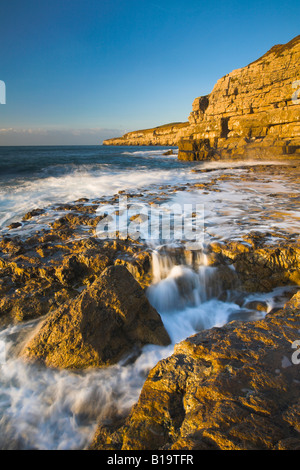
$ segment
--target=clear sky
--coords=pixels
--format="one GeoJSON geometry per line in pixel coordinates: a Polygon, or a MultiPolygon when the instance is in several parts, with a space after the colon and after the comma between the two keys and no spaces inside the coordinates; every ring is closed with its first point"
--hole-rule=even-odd
{"type": "Polygon", "coordinates": [[[6,83],[6,104],[0,104],[0,145],[100,144],[104,138],[122,135],[127,131],[146,128],[175,121],[186,121],[191,110],[193,98],[210,92],[218,78],[257,59],[275,44],[286,43],[300,33],[300,0],[249,1],[141,0],[9,0],[0,4],[0,79],[6,83]]]}

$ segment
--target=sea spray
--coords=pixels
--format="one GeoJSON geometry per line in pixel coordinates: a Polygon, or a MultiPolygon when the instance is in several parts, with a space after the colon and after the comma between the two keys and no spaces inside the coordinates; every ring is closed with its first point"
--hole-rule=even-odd
{"type": "Polygon", "coordinates": [[[65,370],[56,370],[24,362],[20,359],[11,358],[0,368],[0,449],[23,449],[56,450],[80,449],[85,448],[91,441],[98,422],[109,422],[112,417],[125,415],[137,400],[145,379],[150,369],[163,357],[168,355],[172,352],[171,348],[167,348],[151,346],[145,347],[140,357],[132,364],[120,364],[104,369],[88,369],[82,372],[73,372],[65,370]]]}
{"type": "MultiPolygon", "coordinates": [[[[139,357],[132,363],[124,361],[106,369],[89,369],[81,372],[59,371],[23,362],[13,354],[9,354],[0,366],[0,449],[85,449],[91,441],[98,421],[109,423],[114,416],[126,414],[137,400],[141,389],[149,371],[161,359],[171,354],[175,343],[180,341],[202,329],[220,326],[234,319],[260,319],[267,313],[246,307],[254,301],[265,301],[268,312],[283,304],[284,298],[280,289],[266,294],[241,294],[238,303],[234,290],[237,286],[231,282],[229,267],[212,266],[203,251],[173,250],[165,249],[153,251],[153,283],[146,292],[152,304],[156,305],[173,344],[166,348],[149,345],[143,348],[139,357]]],[[[0,198],[1,226],[5,227],[14,217],[18,220],[31,208],[75,200],[80,197],[95,198],[115,195],[120,191],[131,191],[146,197],[151,195],[159,201],[161,191],[169,197],[171,203],[203,203],[205,207],[205,223],[206,235],[214,240],[240,239],[253,228],[261,231],[278,229],[298,234],[299,221],[294,195],[299,195],[299,188],[295,171],[273,175],[271,165],[269,174],[261,176],[247,173],[246,167],[255,164],[249,161],[240,169],[233,162],[211,162],[203,164],[179,162],[174,157],[163,158],[159,151],[136,149],[104,149],[98,146],[94,148],[39,148],[2,150],[0,182],[0,198]],[[218,181],[218,176],[228,174],[232,175],[230,179],[218,181]],[[187,185],[197,183],[192,192],[187,185]],[[183,187],[180,192],[176,185],[183,187]],[[205,168],[212,170],[206,174],[205,168]]],[[[9,327],[1,332],[0,339],[10,347],[13,340],[12,331],[9,327]]],[[[26,237],[26,222],[20,230],[5,232],[12,236],[16,234],[26,237]]],[[[42,229],[38,223],[33,230],[42,229]]],[[[20,331],[27,326],[19,324],[20,331]]],[[[49,221],[42,218],[41,223],[49,221]]]]}
{"type": "Polygon", "coordinates": [[[185,250],[181,248],[177,249],[165,248],[161,253],[157,250],[152,251],[153,282],[147,291],[149,299],[153,306],[161,313],[165,312],[185,309],[187,307],[197,307],[202,303],[213,298],[217,298],[222,292],[222,282],[218,274],[218,268],[214,266],[209,265],[207,256],[202,250],[194,251],[185,250]]]}
{"type": "MultiPolygon", "coordinates": [[[[234,302],[222,300],[222,286],[217,279],[218,267],[209,265],[207,258],[201,252],[192,254],[182,250],[165,250],[164,253],[155,251],[153,255],[155,280],[147,292],[150,302],[156,305],[172,341],[171,345],[167,347],[148,345],[143,348],[139,357],[133,362],[127,362],[125,358],[116,365],[103,369],[89,369],[77,372],[51,369],[25,362],[9,353],[5,364],[0,365],[0,449],[86,449],[93,437],[98,422],[108,423],[116,417],[126,415],[138,398],[142,387],[149,371],[162,359],[171,355],[175,344],[202,329],[223,325],[233,317],[240,318],[248,311],[248,319],[262,318],[265,313],[248,310],[234,302]]],[[[23,329],[35,327],[35,322],[31,324],[22,324],[0,331],[0,339],[10,347],[17,342],[16,334],[21,334],[23,329]]],[[[277,290],[273,293],[248,296],[250,300],[266,299],[273,308],[280,299],[281,290],[277,290]]],[[[244,303],[248,300],[245,294],[244,303]]]]}

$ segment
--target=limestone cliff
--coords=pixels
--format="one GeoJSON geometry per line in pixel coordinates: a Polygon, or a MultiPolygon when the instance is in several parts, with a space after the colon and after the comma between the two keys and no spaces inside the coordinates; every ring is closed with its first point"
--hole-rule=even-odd
{"type": "Polygon", "coordinates": [[[300,99],[298,98],[300,86],[300,35],[284,45],[276,45],[260,58],[245,67],[235,70],[219,79],[209,95],[199,97],[194,100],[188,122],[171,124],[151,129],[128,133],[119,138],[106,140],[102,143],[109,145],[175,145],[179,147],[179,158],[189,160],[229,158],[299,157],[300,153],[300,99]]]}
{"type": "Polygon", "coordinates": [[[179,148],[179,158],[198,160],[209,158],[236,157],[256,157],[290,155],[300,153],[300,102],[297,91],[300,87],[300,35],[287,44],[274,46],[264,55],[259,59],[245,67],[235,70],[218,80],[212,91],[209,95],[196,98],[193,103],[193,108],[189,118],[190,125],[188,139],[180,141],[179,148]]]}
{"type": "Polygon", "coordinates": [[[122,145],[137,146],[141,145],[148,146],[154,145],[169,146],[177,146],[180,138],[186,135],[185,132],[190,127],[188,122],[181,122],[177,123],[172,123],[160,126],[153,128],[135,131],[127,133],[122,137],[105,140],[103,141],[103,145],[122,145]]]}

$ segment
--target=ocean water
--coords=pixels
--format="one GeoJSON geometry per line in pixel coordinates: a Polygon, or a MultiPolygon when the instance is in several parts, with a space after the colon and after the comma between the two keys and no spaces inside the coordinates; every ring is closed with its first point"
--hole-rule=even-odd
{"type": "Polygon", "coordinates": [[[115,194],[120,190],[136,188],[180,180],[184,175],[187,164],[177,160],[177,149],[172,149],[176,154],[169,156],[161,155],[171,148],[157,147],[142,147],[130,147],[84,146],[60,147],[0,147],[0,228],[19,218],[25,213],[34,208],[47,206],[54,203],[72,202],[82,197],[92,198],[115,194]]]}
{"type": "MultiPolygon", "coordinates": [[[[136,192],[144,204],[150,195],[164,193],[168,201],[180,207],[185,204],[202,204],[204,241],[238,239],[251,230],[296,236],[300,233],[299,192],[296,170],[273,173],[272,169],[278,162],[266,162],[270,170],[254,176],[246,168],[261,162],[233,163],[224,162],[196,163],[178,161],[176,147],[173,155],[164,155],[169,147],[121,147],[85,146],[81,147],[0,147],[0,231],[7,233],[7,224],[19,220],[29,210],[77,200],[83,197],[91,199],[105,198],[126,191],[136,192]],[[216,185],[208,186],[214,179],[216,185]]],[[[222,325],[236,318],[251,320],[261,318],[267,313],[246,309],[247,302],[254,300],[265,301],[268,311],[283,305],[285,288],[279,287],[268,293],[245,294],[243,302],[236,303],[232,296],[221,296],[215,268],[208,265],[206,257],[199,250],[197,270],[191,266],[188,255],[178,264],[167,250],[175,245],[166,241],[163,248],[144,237],[152,247],[154,283],[147,290],[148,299],[160,314],[172,341],[170,347],[146,346],[137,360],[130,364],[121,362],[104,370],[91,369],[78,373],[50,369],[26,363],[9,353],[0,366],[0,449],[84,449],[89,445],[99,421],[108,421],[114,412],[124,413],[136,402],[149,370],[161,359],[171,354],[175,344],[200,330],[222,325]]],[[[6,345],[7,351],[20,332],[32,329],[37,322],[30,322],[0,330],[0,343],[6,345]]],[[[23,236],[24,227],[9,232],[23,236]]]]}

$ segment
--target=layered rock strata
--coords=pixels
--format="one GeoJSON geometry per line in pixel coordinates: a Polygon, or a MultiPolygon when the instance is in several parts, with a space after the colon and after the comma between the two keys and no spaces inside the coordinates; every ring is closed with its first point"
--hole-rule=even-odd
{"type": "Polygon", "coordinates": [[[222,78],[218,81],[209,95],[196,98],[193,103],[193,108],[189,118],[191,132],[188,140],[182,140],[179,144],[179,159],[200,160],[210,158],[238,157],[245,158],[290,156],[300,154],[300,101],[297,97],[300,86],[300,35],[287,44],[274,46],[264,55],[259,59],[245,67],[235,70],[222,78]]]}
{"type": "Polygon", "coordinates": [[[105,140],[103,141],[103,145],[112,145],[145,146],[150,146],[154,145],[163,146],[177,146],[180,138],[185,135],[185,131],[189,128],[189,122],[181,122],[179,123],[173,123],[160,126],[154,128],[135,131],[127,133],[122,137],[105,140]]]}
{"type": "Polygon", "coordinates": [[[209,95],[198,97],[194,100],[188,122],[171,126],[162,126],[155,129],[133,132],[116,139],[112,139],[102,142],[108,145],[175,145],[179,147],[178,159],[193,160],[250,158],[255,159],[300,157],[300,101],[299,97],[300,83],[300,35],[286,44],[274,46],[260,58],[247,66],[235,70],[219,79],[209,95]]]}

